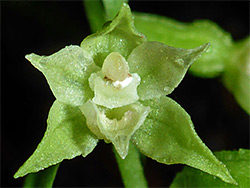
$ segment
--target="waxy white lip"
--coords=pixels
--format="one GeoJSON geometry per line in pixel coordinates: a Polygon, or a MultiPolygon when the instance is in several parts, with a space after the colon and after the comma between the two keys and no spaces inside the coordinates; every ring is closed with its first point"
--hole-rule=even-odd
{"type": "Polygon", "coordinates": [[[122,81],[118,81],[112,82],[113,86],[117,88],[122,89],[127,86],[132,82],[133,78],[134,77],[130,76],[128,77],[122,81]]]}

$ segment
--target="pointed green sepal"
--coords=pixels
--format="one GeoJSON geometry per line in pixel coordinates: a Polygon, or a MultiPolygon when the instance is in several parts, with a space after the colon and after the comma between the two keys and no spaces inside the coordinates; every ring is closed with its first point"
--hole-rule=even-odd
{"type": "Polygon", "coordinates": [[[190,68],[191,73],[197,76],[208,78],[212,78],[220,75],[223,73],[225,64],[228,59],[230,55],[230,49],[232,46],[232,39],[231,35],[218,26],[217,24],[211,21],[207,20],[197,20],[191,23],[187,23],[179,22],[170,18],[162,16],[151,14],[146,13],[132,12],[135,17],[135,25],[138,30],[146,35],[148,41],[157,41],[174,47],[181,48],[190,49],[205,43],[211,43],[211,47],[209,49],[206,54],[202,55],[202,57],[195,61],[190,68]]]}
{"type": "Polygon", "coordinates": [[[44,74],[53,93],[58,100],[64,103],[69,104],[75,106],[79,106],[89,99],[93,97],[93,93],[89,87],[88,83],[88,79],[91,73],[100,70],[94,63],[92,58],[88,53],[78,46],[70,46],[66,47],[52,55],[48,56],[41,56],[34,54],[25,55],[27,59],[39,70],[44,74]]]}
{"type": "Polygon", "coordinates": [[[124,2],[118,15],[117,15],[112,22],[106,24],[102,30],[96,33],[89,36],[82,41],[81,47],[90,53],[94,59],[95,63],[101,68],[105,58],[112,52],[119,52],[123,57],[127,58],[133,49],[140,44],[146,41],[146,39],[144,35],[136,31],[134,24],[132,14],[129,6],[124,2]]]}
{"type": "Polygon", "coordinates": [[[119,108],[112,109],[112,110],[105,108],[99,107],[93,102],[90,100],[80,107],[82,112],[85,116],[87,120],[87,125],[92,132],[100,139],[105,139],[106,142],[112,142],[112,143],[123,160],[127,156],[130,138],[137,129],[139,129],[145,120],[151,108],[146,107],[139,103],[136,103],[119,108]]]}
{"type": "Polygon", "coordinates": [[[215,152],[215,156],[223,162],[227,167],[232,175],[235,179],[237,181],[238,185],[234,185],[226,183],[222,181],[218,178],[205,173],[196,169],[191,168],[189,167],[185,167],[182,171],[178,173],[170,187],[172,188],[183,187],[183,188],[187,187],[198,188],[202,187],[217,188],[246,188],[250,187],[250,161],[249,163],[250,155],[250,150],[248,149],[239,149],[239,151],[225,151],[215,152]]]}
{"type": "Polygon", "coordinates": [[[49,113],[48,122],[48,126],[44,136],[41,142],[35,151],[31,156],[19,169],[14,176],[16,178],[24,176],[29,173],[36,172],[44,169],[48,167],[59,163],[65,159],[71,159],[75,157],[80,155],[87,156],[94,149],[97,144],[98,140],[90,131],[86,126],[85,119],[78,107],[69,106],[62,103],[58,101],[55,101],[49,113]]]}
{"type": "Polygon", "coordinates": [[[188,165],[201,170],[218,177],[229,183],[236,183],[234,179],[231,176],[225,165],[217,159],[201,140],[195,131],[190,117],[181,106],[171,99],[167,97],[162,97],[158,99],[148,100],[143,102],[144,105],[148,106],[152,109],[144,123],[134,134],[131,139],[140,151],[145,155],[161,163],[168,164],[177,164],[179,163],[188,165]]]}
{"type": "Polygon", "coordinates": [[[171,47],[158,42],[145,42],[134,49],[128,58],[129,67],[131,73],[137,72],[141,78],[141,83],[138,87],[138,93],[141,100],[145,100],[154,98],[166,95],[171,93],[179,84],[183,78],[191,64],[205,52],[209,48],[209,43],[205,44],[193,49],[184,49],[171,47]]]}

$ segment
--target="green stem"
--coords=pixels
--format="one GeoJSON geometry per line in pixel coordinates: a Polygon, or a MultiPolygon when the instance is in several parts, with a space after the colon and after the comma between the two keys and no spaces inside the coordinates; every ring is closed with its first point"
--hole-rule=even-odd
{"type": "Polygon", "coordinates": [[[23,187],[26,188],[36,187],[51,188],[53,185],[54,180],[59,166],[59,164],[52,166],[42,171],[35,173],[28,174],[25,179],[25,181],[23,187]]]}
{"type": "Polygon", "coordinates": [[[140,160],[140,154],[136,148],[132,143],[130,143],[129,150],[127,157],[125,159],[121,159],[121,158],[114,148],[115,155],[118,165],[125,187],[134,187],[132,188],[141,187],[139,188],[148,187],[147,182],[145,176],[144,177],[143,167],[140,160]]]}
{"type": "Polygon", "coordinates": [[[85,10],[90,26],[91,30],[93,33],[101,29],[106,20],[105,19],[105,13],[103,5],[101,1],[102,0],[83,0],[83,2],[85,10]]]}

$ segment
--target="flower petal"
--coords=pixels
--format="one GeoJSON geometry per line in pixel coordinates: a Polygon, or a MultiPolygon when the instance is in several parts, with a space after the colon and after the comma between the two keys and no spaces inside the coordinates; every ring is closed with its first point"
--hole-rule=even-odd
{"type": "Polygon", "coordinates": [[[154,98],[166,95],[171,93],[179,84],[183,78],[191,64],[205,52],[209,46],[209,44],[205,44],[193,49],[184,49],[171,47],[158,42],[145,42],[134,49],[127,59],[131,73],[138,73],[141,78],[141,83],[138,88],[138,93],[141,100],[145,100],[154,98]]]}
{"type": "Polygon", "coordinates": [[[191,23],[187,23],[179,22],[170,18],[162,16],[152,14],[148,14],[136,12],[136,13],[132,12],[135,17],[135,25],[138,30],[139,31],[145,34],[149,41],[156,41],[172,46],[182,48],[190,49],[205,43],[210,42],[211,44],[211,48],[209,48],[208,52],[192,64],[190,68],[191,73],[197,76],[208,78],[212,78],[220,75],[224,71],[224,67],[227,60],[230,55],[230,49],[232,46],[232,38],[230,34],[226,32],[221,28],[213,22],[208,20],[197,20],[191,23]]]}
{"type": "Polygon", "coordinates": [[[136,103],[119,108],[113,109],[112,110],[105,108],[99,107],[93,102],[90,100],[80,107],[82,112],[85,116],[87,120],[87,125],[92,132],[97,135],[99,139],[105,139],[106,142],[112,142],[120,156],[124,159],[128,152],[129,142],[132,135],[136,130],[140,128],[147,116],[151,108],[146,107],[139,103],[136,103]]]}
{"type": "Polygon", "coordinates": [[[82,48],[90,53],[94,59],[95,63],[99,66],[102,67],[105,57],[112,52],[119,52],[123,57],[127,58],[133,49],[140,44],[146,41],[146,37],[135,30],[134,24],[132,16],[131,11],[128,5],[124,3],[120,11],[117,16],[112,22],[108,23],[104,26],[104,29],[96,33],[89,36],[82,41],[81,46],[82,48]]]}
{"type": "Polygon", "coordinates": [[[42,140],[35,151],[29,159],[19,169],[14,176],[16,178],[24,176],[29,173],[36,172],[48,167],[59,163],[65,159],[71,159],[75,157],[80,155],[87,156],[94,149],[97,144],[98,140],[89,130],[86,125],[84,117],[78,107],[73,107],[62,103],[58,101],[55,101],[50,111],[48,119],[48,126],[44,136],[42,140]]]}
{"type": "Polygon", "coordinates": [[[34,54],[25,55],[27,59],[39,70],[44,74],[48,82],[53,93],[58,100],[64,103],[75,106],[80,106],[89,99],[93,97],[93,93],[89,87],[88,83],[88,79],[91,73],[101,69],[95,65],[92,58],[88,53],[78,46],[71,45],[62,49],[58,52],[49,56],[41,56],[34,54]]]}
{"type": "Polygon", "coordinates": [[[220,178],[226,182],[235,183],[235,180],[231,176],[225,165],[219,161],[201,140],[195,131],[190,117],[180,105],[168,97],[162,97],[158,99],[148,100],[143,102],[143,105],[150,106],[152,110],[149,114],[143,125],[134,134],[131,139],[141,152],[147,156],[161,163],[168,164],[176,164],[180,163],[188,165],[206,172],[220,178]]]}

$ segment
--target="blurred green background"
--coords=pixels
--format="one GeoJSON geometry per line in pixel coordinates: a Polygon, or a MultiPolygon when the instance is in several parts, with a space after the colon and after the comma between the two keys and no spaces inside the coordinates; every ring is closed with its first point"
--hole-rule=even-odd
{"type": "MultiPolygon", "coordinates": [[[[90,32],[83,6],[81,1],[55,1],[51,2],[45,1],[41,2],[29,1],[1,1],[1,110],[1,187],[22,187],[23,177],[16,180],[12,177],[16,171],[32,153],[40,141],[46,129],[46,120],[49,109],[55,99],[50,90],[43,75],[38,71],[23,57],[32,52],[42,55],[49,55],[70,44],[78,45],[90,32]]],[[[229,149],[249,148],[249,116],[238,106],[233,97],[221,83],[219,78],[213,79],[202,79],[187,75],[180,85],[170,96],[175,100],[190,114],[198,134],[210,149],[214,151],[229,149]]],[[[170,17],[183,22],[188,22],[198,19],[208,19],[214,21],[231,34],[235,40],[241,39],[249,35],[249,2],[183,2],[153,1],[130,1],[129,5],[133,11],[150,12],[170,17]]],[[[70,161],[64,161],[60,167],[54,185],[56,187],[83,187],[87,186],[96,187],[102,186],[109,187],[118,187],[123,186],[111,146],[100,142],[93,152],[85,158],[78,157],[70,161]]],[[[182,169],[183,165],[176,165],[168,166],[160,164],[150,159],[144,159],[145,173],[151,187],[168,187],[178,171],[182,169]]]]}

